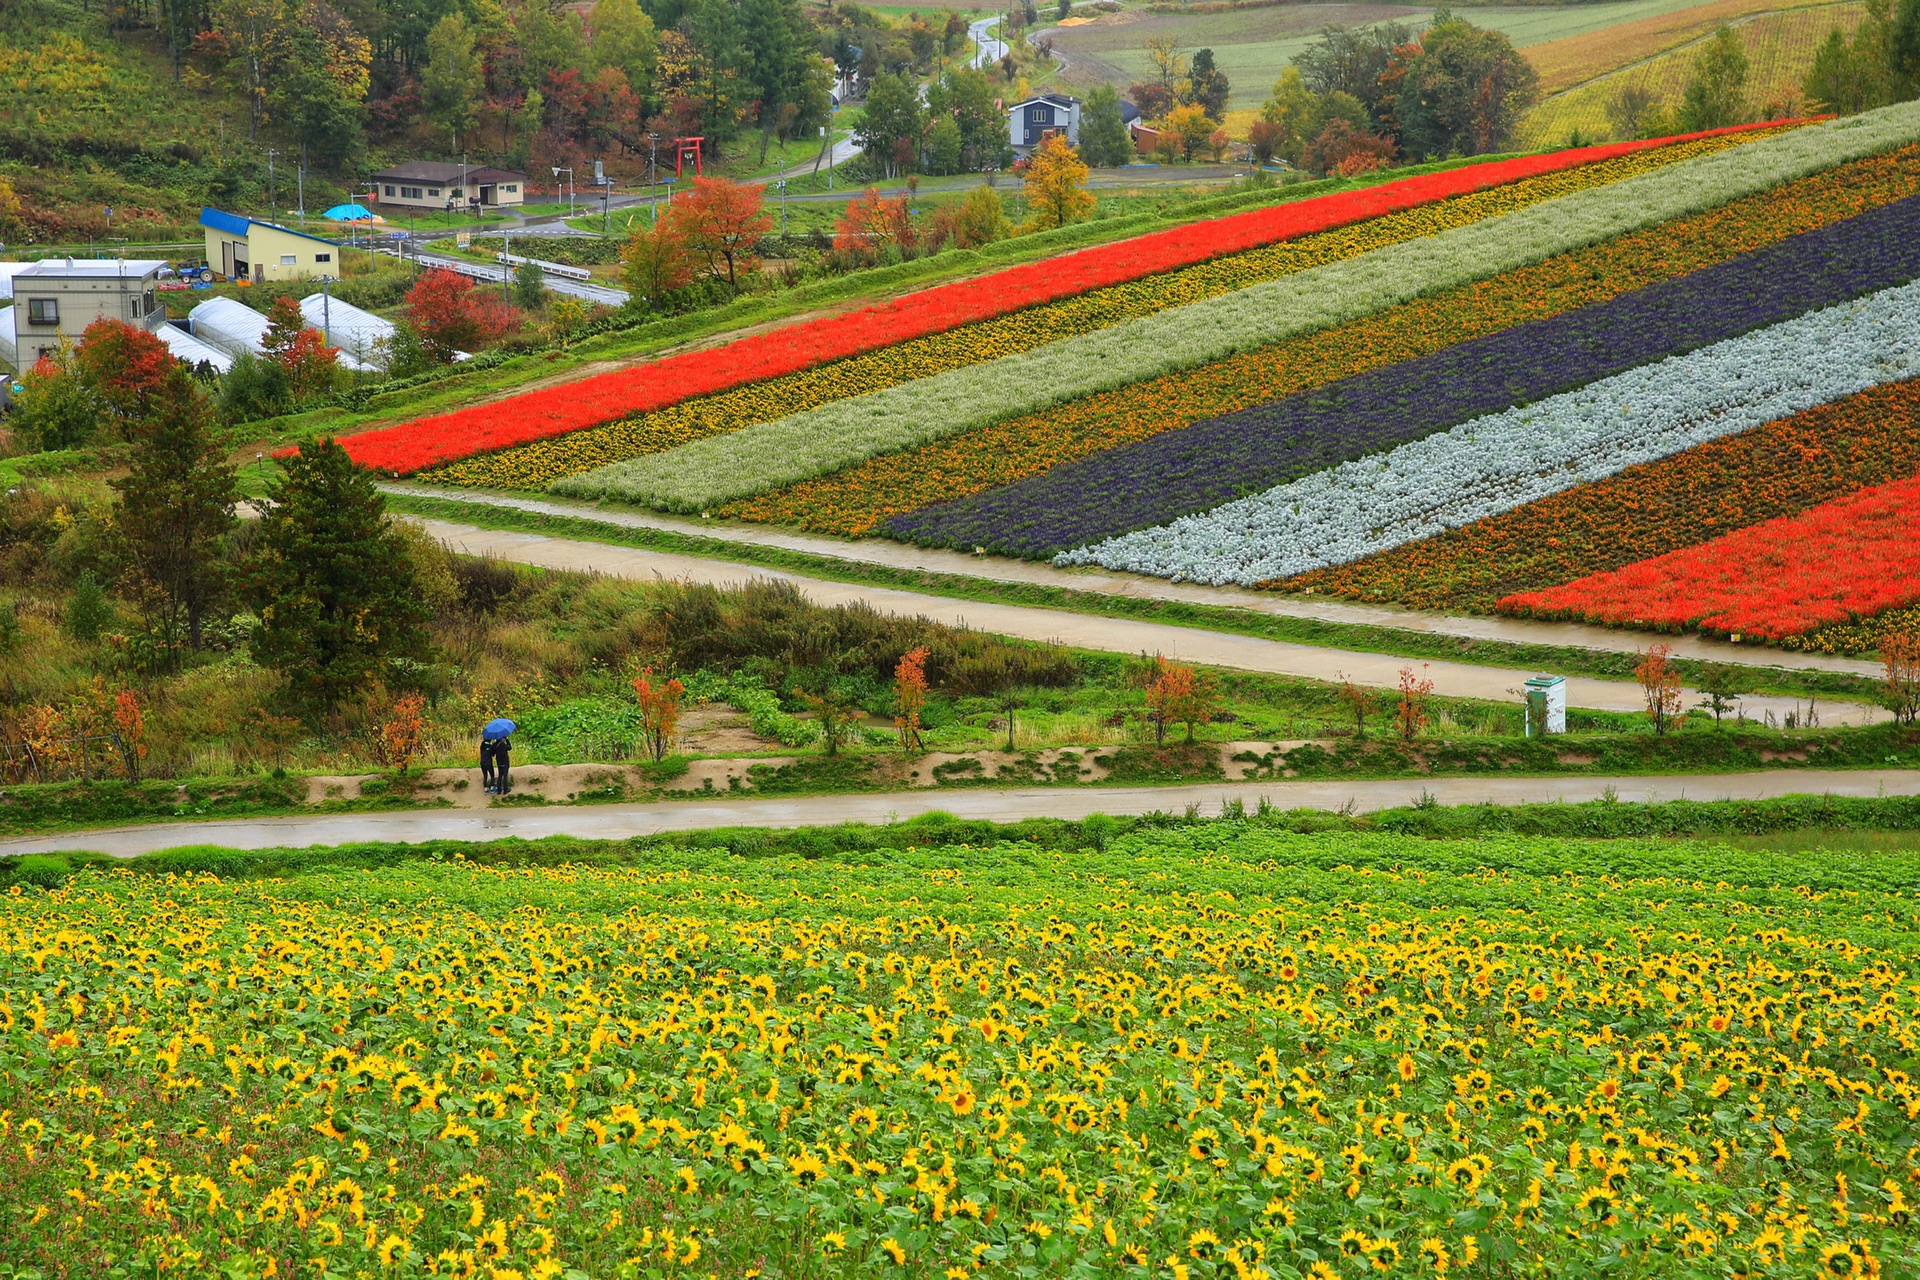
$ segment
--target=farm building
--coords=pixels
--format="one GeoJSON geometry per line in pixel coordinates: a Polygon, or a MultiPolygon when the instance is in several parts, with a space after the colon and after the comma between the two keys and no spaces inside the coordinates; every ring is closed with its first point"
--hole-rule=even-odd
{"type": "Polygon", "coordinates": [[[527,174],[488,166],[433,162],[412,162],[385,170],[371,176],[379,204],[418,209],[438,209],[475,204],[485,207],[521,205],[526,198],[527,174]]]}
{"type": "Polygon", "coordinates": [[[209,208],[203,208],[199,220],[205,231],[207,262],[217,271],[230,278],[255,282],[301,280],[339,273],[339,247],[332,242],[302,232],[209,208]]]}

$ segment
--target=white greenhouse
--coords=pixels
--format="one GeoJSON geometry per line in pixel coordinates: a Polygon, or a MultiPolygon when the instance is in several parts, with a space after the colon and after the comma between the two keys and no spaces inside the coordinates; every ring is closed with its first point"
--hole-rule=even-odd
{"type": "Polygon", "coordinates": [[[188,315],[192,336],[203,343],[217,348],[236,358],[243,352],[258,354],[264,352],[264,340],[269,327],[266,316],[237,301],[222,297],[213,297],[195,306],[188,315]]]}
{"type": "Polygon", "coordinates": [[[308,327],[319,331],[328,343],[340,349],[342,362],[352,368],[371,369],[384,368],[387,360],[386,345],[396,333],[393,323],[353,305],[321,294],[312,294],[300,300],[300,309],[308,327]]]}

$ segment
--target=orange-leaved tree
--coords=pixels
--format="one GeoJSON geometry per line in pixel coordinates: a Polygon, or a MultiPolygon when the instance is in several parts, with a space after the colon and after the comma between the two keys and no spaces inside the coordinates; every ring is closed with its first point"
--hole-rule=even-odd
{"type": "Polygon", "coordinates": [[[112,411],[124,419],[142,416],[176,362],[168,348],[154,333],[115,319],[100,319],[87,326],[73,355],[73,368],[80,380],[112,411]]]}
{"type": "Polygon", "coordinates": [[[1682,711],[1682,684],[1678,668],[1671,660],[1671,645],[1658,644],[1639,654],[1635,675],[1642,689],[1649,717],[1656,734],[1664,734],[1675,724],[1682,711]]]}
{"type": "Polygon", "coordinates": [[[894,722],[903,752],[924,749],[921,733],[920,715],[926,704],[928,695],[928,683],[925,672],[925,663],[929,651],[922,646],[905,653],[897,664],[895,674],[895,693],[897,712],[894,722]]]}
{"type": "MultiPolygon", "coordinates": [[[[1432,693],[1434,688],[1433,680],[1417,676],[1410,667],[1400,669],[1398,686],[1399,698],[1395,714],[1396,725],[1403,740],[1411,741],[1429,721],[1425,708],[1426,700],[1432,693]]],[[[1423,664],[1422,671],[1429,669],[1430,664],[1423,664]]]]}
{"type": "Polygon", "coordinates": [[[1064,137],[1056,133],[1046,137],[1030,157],[1015,166],[1023,178],[1025,195],[1032,210],[1031,224],[1038,229],[1050,229],[1066,225],[1090,214],[1097,202],[1086,186],[1090,169],[1064,137]]]}
{"type": "Polygon", "coordinates": [[[425,697],[418,693],[409,693],[395,700],[377,733],[376,754],[382,763],[398,771],[405,771],[419,753],[424,733],[425,697]]]}
{"type": "Polygon", "coordinates": [[[1193,742],[1196,724],[1210,721],[1218,707],[1217,683],[1211,675],[1197,671],[1192,667],[1155,656],[1153,675],[1146,688],[1146,700],[1155,729],[1156,745],[1163,745],[1166,728],[1169,724],[1185,724],[1187,743],[1193,742]]]}
{"type": "Polygon", "coordinates": [[[654,683],[652,667],[647,667],[632,682],[639,703],[642,733],[649,752],[656,762],[663,760],[672,743],[679,719],[684,686],[678,678],[654,683]]]}
{"type": "Polygon", "coordinates": [[[514,331],[521,319],[518,311],[492,290],[476,290],[471,279],[450,270],[436,268],[423,274],[406,296],[407,317],[429,355],[443,363],[451,360],[455,352],[476,350],[514,331]]]}
{"type": "Polygon", "coordinates": [[[1885,667],[1885,705],[1895,714],[1898,724],[1913,724],[1920,720],[1920,632],[1894,632],[1884,636],[1879,650],[1885,667]]]}
{"type": "Polygon", "coordinates": [[[692,280],[694,262],[685,232],[676,218],[662,217],[645,230],[637,221],[621,249],[623,282],[630,293],[650,311],[662,309],[670,295],[687,286],[692,280]]]}
{"type": "Polygon", "coordinates": [[[834,252],[842,258],[854,262],[870,264],[876,261],[891,244],[904,254],[913,248],[915,237],[905,198],[889,199],[882,196],[876,187],[868,187],[863,194],[850,201],[843,215],[835,221],[834,252]]]}
{"type": "Polygon", "coordinates": [[[130,775],[136,782],[141,776],[143,763],[148,753],[145,737],[144,716],[137,696],[131,689],[121,689],[115,694],[112,712],[115,729],[119,735],[130,775]]]}
{"type": "Polygon", "coordinates": [[[731,289],[738,289],[738,273],[756,270],[759,262],[753,249],[760,239],[772,231],[773,222],[763,209],[763,187],[738,184],[722,178],[695,177],[692,191],[674,202],[670,216],[678,224],[691,251],[705,257],[710,274],[725,277],[731,289]]]}

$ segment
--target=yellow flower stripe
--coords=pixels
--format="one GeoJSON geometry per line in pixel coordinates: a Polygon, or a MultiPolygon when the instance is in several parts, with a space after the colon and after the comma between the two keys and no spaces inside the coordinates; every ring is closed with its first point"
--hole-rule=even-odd
{"type": "Polygon", "coordinates": [[[1205,366],[1098,394],[869,461],[843,471],[725,505],[715,514],[855,536],[865,535],[888,516],[1006,485],[1061,464],[1336,379],[1427,354],[1479,336],[1591,304],[1687,273],[1920,191],[1920,147],[1910,147],[1834,169],[1716,209],[1426,298],[1347,324],[1205,366]]]}
{"type": "Polygon", "coordinates": [[[651,453],[955,369],[981,363],[1378,249],[1477,222],[1577,191],[1610,184],[1667,165],[1770,136],[1780,130],[1755,130],[1662,147],[1534,178],[1043,305],[769,381],[686,402],[658,412],[487,455],[475,456],[419,475],[421,481],[482,488],[536,489],[558,478],[651,453]]]}

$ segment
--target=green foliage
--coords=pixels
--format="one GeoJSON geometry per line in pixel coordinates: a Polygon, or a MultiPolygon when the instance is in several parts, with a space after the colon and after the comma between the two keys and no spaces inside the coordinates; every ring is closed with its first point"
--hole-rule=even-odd
{"type": "Polygon", "coordinates": [[[688,700],[725,702],[748,715],[753,732],[791,747],[803,747],[818,744],[822,738],[819,725],[793,717],[783,709],[779,698],[756,679],[742,672],[720,676],[701,669],[684,683],[688,700]]]}
{"type": "Polygon", "coordinates": [[[239,423],[275,417],[293,411],[293,390],[286,371],[277,363],[247,351],[236,357],[231,368],[221,379],[218,405],[220,417],[227,423],[239,423]]]}
{"type": "Polygon", "coordinates": [[[1472,25],[1443,9],[1436,11],[1434,25],[1422,36],[1420,50],[1409,65],[1393,104],[1403,150],[1412,155],[1480,154],[1505,146],[1521,113],[1538,97],[1538,75],[1504,34],[1472,25]]]}
{"type": "Polygon", "coordinates": [[[545,305],[544,275],[539,266],[530,260],[521,264],[515,272],[512,290],[512,300],[515,306],[527,311],[538,311],[545,305]]]}
{"type": "Polygon", "coordinates": [[[106,592],[91,571],[82,573],[76,581],[68,601],[65,620],[66,629],[75,639],[89,643],[97,640],[114,619],[114,605],[106,592]]]}
{"type": "Polygon", "coordinates": [[[1128,164],[1134,158],[1135,148],[1120,111],[1118,94],[1111,85],[1103,82],[1090,92],[1083,106],[1080,140],[1080,149],[1088,164],[1099,167],[1110,167],[1128,164]]]}
{"type": "Polygon", "coordinates": [[[1722,128],[1743,121],[1747,110],[1745,87],[1749,72],[1749,61],[1738,36],[1732,28],[1723,26],[1712,37],[1696,60],[1693,78],[1686,84],[1678,117],[1681,129],[1690,132],[1722,128]]]}
{"type": "Polygon", "coordinates": [[[102,406],[98,396],[85,383],[73,365],[70,352],[64,351],[58,356],[44,358],[23,377],[24,389],[16,399],[12,412],[12,423],[23,439],[38,450],[48,451],[80,448],[94,439],[102,423],[102,406]]]}
{"type": "Polygon", "coordinates": [[[143,592],[150,634],[169,650],[184,640],[193,650],[201,647],[203,619],[224,586],[225,571],[219,557],[219,542],[233,526],[237,475],[212,435],[211,408],[185,368],[176,364],[154,396],[148,413],[125,428],[133,448],[129,475],[110,482],[119,497],[114,523],[143,592]]]}
{"type": "Polygon", "coordinates": [[[252,593],[262,624],[251,640],[254,660],[281,673],[296,705],[311,715],[323,714],[347,697],[388,681],[407,683],[408,664],[426,658],[427,642],[421,627],[427,612],[413,581],[406,543],[392,528],[371,474],[355,466],[333,439],[307,443],[283,463],[285,476],[268,487],[268,508],[261,517],[249,571],[252,593]]]}

